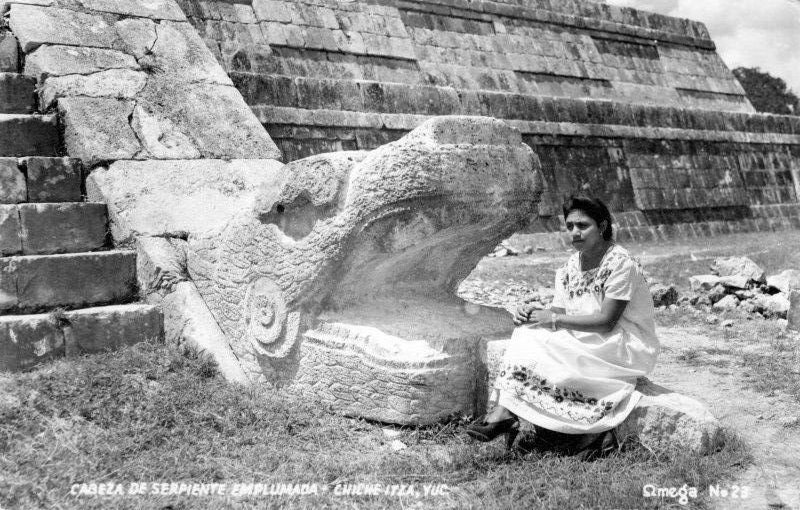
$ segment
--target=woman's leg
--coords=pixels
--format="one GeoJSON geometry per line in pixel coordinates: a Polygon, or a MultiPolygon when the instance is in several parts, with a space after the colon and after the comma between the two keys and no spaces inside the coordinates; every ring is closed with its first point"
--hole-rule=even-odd
{"type": "Polygon", "coordinates": [[[499,422],[505,420],[516,417],[513,413],[512,413],[506,408],[498,404],[489,414],[487,414],[484,420],[487,423],[499,422]]]}

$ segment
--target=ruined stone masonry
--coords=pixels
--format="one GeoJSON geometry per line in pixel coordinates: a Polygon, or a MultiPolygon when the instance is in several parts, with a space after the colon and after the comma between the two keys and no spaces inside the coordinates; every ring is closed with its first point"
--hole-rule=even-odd
{"type": "Polygon", "coordinates": [[[43,361],[111,349],[125,344],[158,339],[162,331],[161,313],[153,306],[136,302],[135,254],[132,250],[113,249],[109,238],[106,204],[83,201],[82,190],[83,164],[78,158],[59,157],[61,138],[55,114],[38,114],[35,93],[37,79],[20,74],[16,39],[7,31],[0,34],[0,371],[25,369],[43,361]]]}
{"type": "MultiPolygon", "coordinates": [[[[756,114],[701,23],[582,0],[386,0],[348,1],[308,0],[255,0],[248,2],[179,0],[184,11],[282,151],[286,161],[331,151],[372,149],[402,136],[432,115],[482,115],[505,119],[519,130],[540,158],[547,187],[539,207],[541,217],[530,232],[559,231],[558,206],[565,195],[588,187],[611,205],[619,226],[620,239],[654,240],[677,236],[705,236],[723,232],[765,230],[800,226],[797,206],[800,118],[756,114]]],[[[540,236],[540,243],[554,245],[553,236],[540,236]]]]}

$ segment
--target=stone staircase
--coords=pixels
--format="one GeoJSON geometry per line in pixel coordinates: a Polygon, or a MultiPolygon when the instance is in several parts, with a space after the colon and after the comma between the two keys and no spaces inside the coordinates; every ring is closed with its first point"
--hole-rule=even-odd
{"type": "Polygon", "coordinates": [[[56,115],[36,114],[35,79],[20,74],[16,42],[9,33],[0,34],[0,371],[23,370],[49,359],[116,348],[122,345],[161,338],[163,328],[161,314],[155,307],[137,303],[136,256],[134,251],[113,249],[110,243],[106,205],[83,201],[83,169],[80,160],[59,157],[61,142],[56,115]]]}

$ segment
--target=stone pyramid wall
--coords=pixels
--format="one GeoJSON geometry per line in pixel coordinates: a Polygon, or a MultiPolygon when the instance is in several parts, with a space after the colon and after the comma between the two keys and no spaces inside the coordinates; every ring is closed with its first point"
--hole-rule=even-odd
{"type": "Polygon", "coordinates": [[[565,195],[584,188],[604,197],[615,211],[622,239],[706,234],[799,226],[796,207],[800,153],[800,118],[756,114],[701,23],[583,0],[376,0],[354,1],[310,0],[256,0],[216,1],[180,0],[182,9],[282,151],[286,161],[337,150],[370,149],[397,139],[433,115],[485,115],[505,119],[520,130],[541,159],[548,188],[540,206],[541,219],[533,230],[558,231],[559,205],[565,195]]]}

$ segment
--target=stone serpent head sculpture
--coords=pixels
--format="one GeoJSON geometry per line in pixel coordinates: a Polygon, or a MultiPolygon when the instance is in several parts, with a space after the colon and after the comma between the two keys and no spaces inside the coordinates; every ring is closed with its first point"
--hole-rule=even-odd
{"type": "Polygon", "coordinates": [[[279,181],[262,187],[253,208],[241,212],[223,227],[188,239],[187,270],[251,379],[288,387],[311,367],[311,358],[302,347],[305,339],[325,337],[333,343],[325,348],[348,350],[344,343],[362,345],[349,353],[354,360],[371,358],[374,365],[399,363],[400,370],[415,366],[414,349],[447,351],[441,340],[510,328],[510,319],[479,307],[471,308],[454,295],[458,285],[497,244],[535,217],[541,182],[538,159],[514,129],[498,120],[478,117],[443,117],[429,120],[398,141],[371,151],[331,153],[298,160],[283,167],[279,181]]]}

